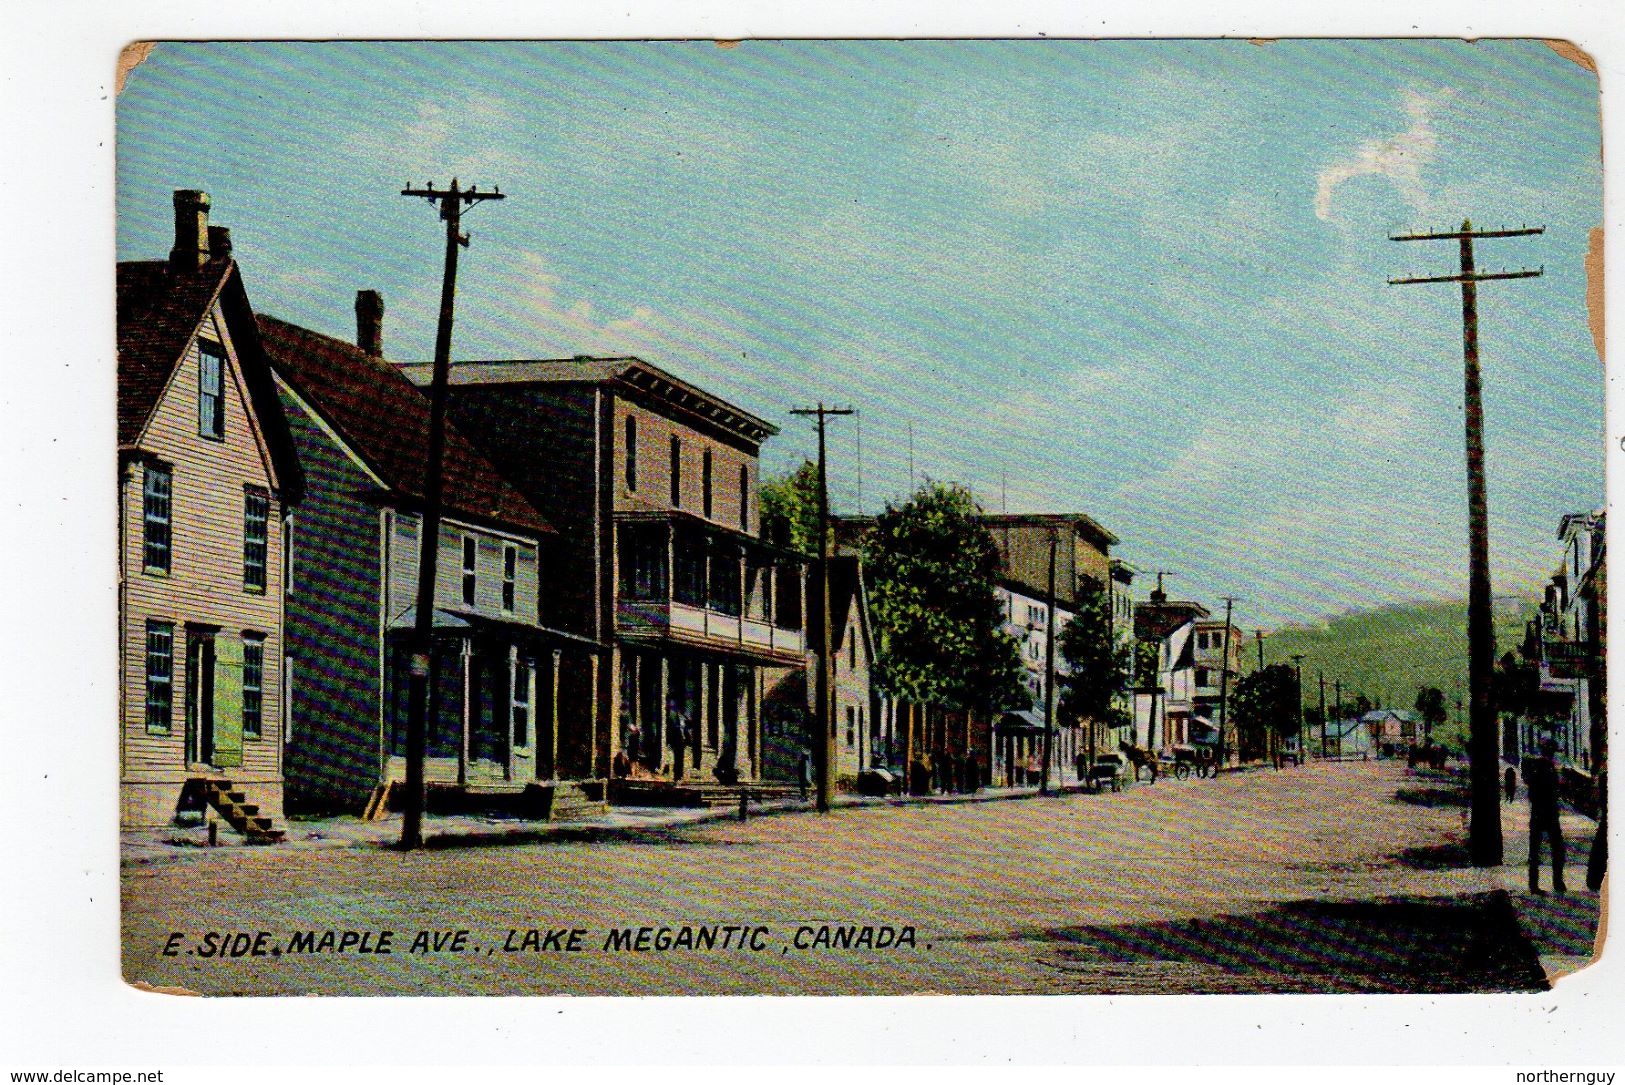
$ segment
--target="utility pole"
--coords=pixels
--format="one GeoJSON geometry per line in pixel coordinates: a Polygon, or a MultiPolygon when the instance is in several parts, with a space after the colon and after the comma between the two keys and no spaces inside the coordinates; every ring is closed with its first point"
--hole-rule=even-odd
{"type": "Polygon", "coordinates": [[[1317,670],[1319,685],[1319,704],[1321,739],[1321,745],[1320,754],[1323,761],[1327,755],[1327,742],[1328,736],[1326,710],[1326,682],[1323,670],[1317,670]]]}
{"type": "Polygon", "coordinates": [[[1056,568],[1059,533],[1052,528],[1049,543],[1046,644],[1045,732],[1043,741],[1040,793],[1048,795],[1052,761],[1052,748],[1055,729],[1055,638],[1056,568]]]}
{"type": "Polygon", "coordinates": [[[1263,646],[1264,632],[1262,629],[1255,629],[1255,637],[1257,648],[1257,669],[1261,672],[1264,668],[1264,650],[1263,646]]]}
{"type": "Polygon", "coordinates": [[[832,688],[831,672],[833,660],[829,574],[830,561],[826,445],[826,421],[828,417],[854,414],[851,408],[828,408],[820,401],[816,407],[792,409],[791,415],[816,417],[818,438],[818,490],[821,629],[815,703],[819,740],[813,744],[817,788],[816,809],[822,813],[828,812],[833,803],[835,788],[834,765],[836,756],[835,721],[832,709],[832,688]]]}
{"type": "Polygon", "coordinates": [[[1334,682],[1335,704],[1334,713],[1339,721],[1337,733],[1337,754],[1340,759],[1343,752],[1342,745],[1345,730],[1342,712],[1342,680],[1337,678],[1334,682]]]}
{"type": "Polygon", "coordinates": [[[1488,527],[1483,438],[1483,414],[1477,326],[1477,282],[1491,280],[1529,278],[1541,276],[1543,269],[1481,273],[1476,270],[1473,242],[1477,239],[1542,235],[1544,227],[1474,231],[1469,220],[1464,220],[1459,231],[1390,235],[1393,241],[1457,240],[1460,268],[1455,275],[1390,278],[1388,284],[1460,283],[1462,301],[1464,368],[1464,403],[1469,525],[1469,574],[1468,631],[1470,711],[1469,716],[1470,821],[1469,850],[1472,863],[1478,867],[1501,866],[1503,856],[1498,779],[1497,719],[1492,699],[1494,639],[1488,545],[1488,527]]]}
{"type": "Polygon", "coordinates": [[[1293,662],[1295,696],[1296,722],[1295,730],[1298,747],[1298,755],[1300,759],[1300,764],[1307,760],[1307,753],[1303,733],[1302,670],[1303,654],[1294,654],[1291,658],[1293,662]]]}
{"type": "Polygon", "coordinates": [[[448,189],[405,187],[401,195],[423,198],[438,206],[446,231],[442,289],[433,370],[418,574],[410,663],[405,799],[401,846],[403,850],[417,850],[423,847],[422,822],[425,802],[424,775],[429,677],[433,650],[432,627],[444,478],[445,417],[458,257],[458,250],[471,242],[460,226],[464,205],[505,198],[498,188],[481,194],[474,185],[463,191],[454,177],[448,189]]]}
{"type": "Polygon", "coordinates": [[[1226,755],[1226,731],[1229,723],[1228,702],[1229,682],[1232,635],[1232,609],[1236,600],[1232,597],[1223,597],[1226,605],[1224,634],[1221,651],[1221,688],[1218,750],[1215,762],[1215,779],[1219,770],[1223,767],[1226,755]]]}

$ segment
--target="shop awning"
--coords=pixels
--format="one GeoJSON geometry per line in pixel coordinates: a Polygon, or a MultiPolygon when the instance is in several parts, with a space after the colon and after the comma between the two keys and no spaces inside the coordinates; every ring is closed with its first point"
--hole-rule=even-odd
{"type": "Polygon", "coordinates": [[[1043,717],[1036,712],[1029,710],[1010,710],[1003,713],[995,727],[995,732],[1000,735],[1012,736],[1033,735],[1042,735],[1046,730],[1043,717]]]}

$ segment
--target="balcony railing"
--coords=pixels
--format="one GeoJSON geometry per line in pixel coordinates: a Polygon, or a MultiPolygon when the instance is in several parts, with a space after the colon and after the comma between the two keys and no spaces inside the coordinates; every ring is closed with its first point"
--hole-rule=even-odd
{"type": "Polygon", "coordinates": [[[675,640],[735,647],[756,653],[799,657],[804,653],[805,641],[802,630],[782,627],[755,617],[732,615],[716,610],[675,601],[621,600],[618,605],[617,631],[626,636],[675,640]]]}

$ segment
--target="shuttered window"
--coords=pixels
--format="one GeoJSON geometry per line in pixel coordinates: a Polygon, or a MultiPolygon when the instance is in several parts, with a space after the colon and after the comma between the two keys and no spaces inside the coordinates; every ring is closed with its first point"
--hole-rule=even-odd
{"type": "Polygon", "coordinates": [[[638,471],[637,456],[637,429],[636,418],[629,415],[625,420],[625,484],[628,491],[636,492],[638,471]]]}
{"type": "Polygon", "coordinates": [[[147,732],[157,734],[168,734],[171,728],[172,706],[173,650],[173,623],[148,621],[146,625],[146,686],[145,721],[147,732]]]}
{"type": "Polygon", "coordinates": [[[475,606],[477,588],[477,541],[473,536],[465,535],[462,540],[462,576],[461,580],[462,600],[465,606],[475,606]]]}
{"type": "Polygon", "coordinates": [[[217,439],[224,438],[224,354],[219,346],[208,342],[200,342],[199,429],[202,436],[217,439]]]}
{"type": "Polygon", "coordinates": [[[150,572],[169,572],[171,567],[171,553],[172,475],[169,467],[149,464],[144,468],[144,515],[143,556],[144,568],[150,572]]]}
{"type": "Polygon", "coordinates": [[[741,530],[749,531],[749,471],[748,466],[741,465],[739,473],[739,526],[741,530]]]}
{"type": "Polygon", "coordinates": [[[516,596],[517,546],[511,543],[504,544],[503,561],[502,604],[504,612],[511,613],[515,610],[516,596]]]}
{"type": "Polygon", "coordinates": [[[675,436],[671,438],[670,447],[669,495],[671,505],[675,508],[681,508],[681,441],[675,436]]]}
{"type": "Polygon", "coordinates": [[[708,519],[713,516],[713,461],[711,449],[704,449],[702,463],[702,492],[703,514],[708,519]]]}
{"type": "Polygon", "coordinates": [[[264,591],[266,587],[269,505],[269,496],[266,491],[253,488],[245,490],[243,570],[244,585],[248,590],[264,591]]]}
{"type": "Polygon", "coordinates": [[[263,707],[264,646],[263,635],[245,633],[243,645],[242,700],[242,728],[244,737],[250,739],[260,739],[262,731],[263,707]]]}

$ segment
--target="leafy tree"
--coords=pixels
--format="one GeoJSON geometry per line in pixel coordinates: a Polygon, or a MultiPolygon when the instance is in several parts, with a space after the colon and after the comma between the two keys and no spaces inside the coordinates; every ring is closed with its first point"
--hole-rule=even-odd
{"type": "Polygon", "coordinates": [[[818,485],[817,466],[810,460],[804,460],[800,466],[785,476],[762,482],[759,493],[760,531],[764,539],[806,554],[818,554],[818,485]]]}
{"type": "Polygon", "coordinates": [[[1419,689],[1415,703],[1415,709],[1424,726],[1424,735],[1431,738],[1433,729],[1445,722],[1448,716],[1443,692],[1434,686],[1419,689]]]}
{"type": "Polygon", "coordinates": [[[960,486],[927,481],[906,504],[887,507],[863,541],[863,559],[872,584],[870,598],[872,615],[881,648],[877,679],[887,693],[918,703],[957,709],[998,710],[1023,706],[1029,701],[1021,682],[1022,668],[1017,641],[1002,630],[1003,615],[993,592],[1001,563],[992,538],[980,519],[981,512],[968,490],[960,486]]]}
{"type": "Polygon", "coordinates": [[[1129,686],[1133,647],[1115,635],[1110,610],[1110,596],[1103,587],[1087,581],[1079,596],[1077,612],[1058,637],[1057,648],[1070,673],[1057,676],[1061,710],[1069,716],[1104,722],[1118,703],[1129,686]]]}
{"type": "Polygon", "coordinates": [[[1241,747],[1256,754],[1265,748],[1270,732],[1282,737],[1296,733],[1298,726],[1298,689],[1295,670],[1287,664],[1272,664],[1238,679],[1232,699],[1232,709],[1241,747]]]}

